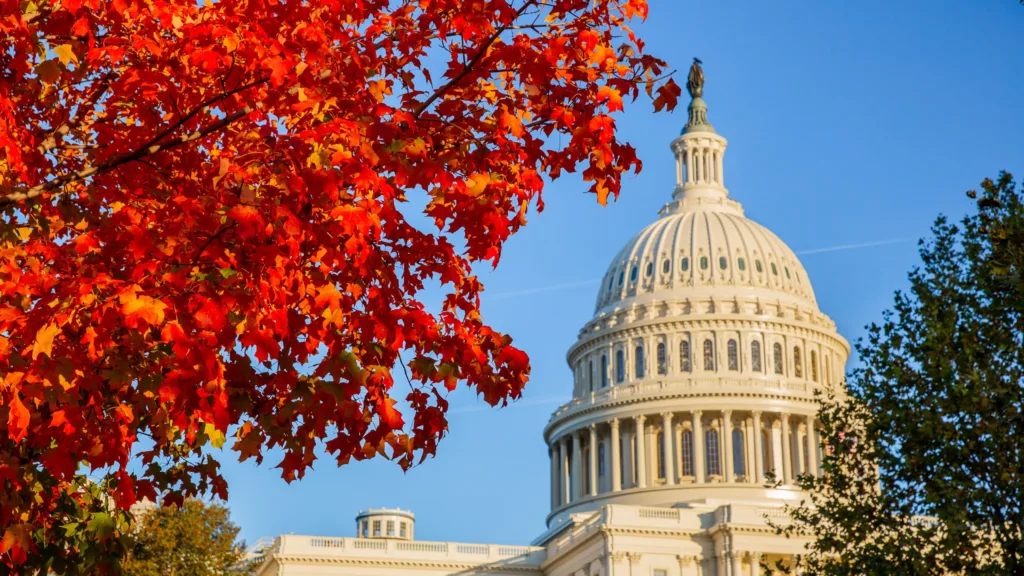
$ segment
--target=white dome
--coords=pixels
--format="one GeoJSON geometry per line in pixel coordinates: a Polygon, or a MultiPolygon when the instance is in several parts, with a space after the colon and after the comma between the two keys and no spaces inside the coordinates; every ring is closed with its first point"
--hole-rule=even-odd
{"type": "Polygon", "coordinates": [[[816,309],[816,301],[807,273],[791,249],[769,230],[744,216],[738,203],[725,199],[715,202],[691,202],[686,199],[669,205],[662,212],[662,217],[642,230],[616,255],[604,277],[598,294],[596,307],[598,315],[623,307],[654,301],[662,302],[702,296],[711,292],[719,296],[753,297],[816,309]]]}

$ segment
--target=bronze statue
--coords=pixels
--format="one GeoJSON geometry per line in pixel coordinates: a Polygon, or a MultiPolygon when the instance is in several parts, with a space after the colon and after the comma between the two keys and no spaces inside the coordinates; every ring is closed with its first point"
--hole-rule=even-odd
{"type": "Polygon", "coordinates": [[[687,84],[687,89],[692,99],[702,98],[704,80],[704,74],[701,67],[702,61],[698,58],[694,58],[694,61],[690,69],[687,84]]]}

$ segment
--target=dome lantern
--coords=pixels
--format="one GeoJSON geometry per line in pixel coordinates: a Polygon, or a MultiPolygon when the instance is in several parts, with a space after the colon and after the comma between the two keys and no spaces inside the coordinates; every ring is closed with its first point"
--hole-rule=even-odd
{"type": "Polygon", "coordinates": [[[700,65],[700,60],[695,58],[690,71],[687,87],[692,99],[688,107],[688,121],[681,134],[671,145],[676,161],[676,185],[673,197],[676,202],[669,206],[677,208],[680,200],[691,199],[700,202],[711,201],[734,211],[737,207],[725,202],[728,192],[724,185],[724,169],[723,160],[728,141],[717,133],[707,119],[707,106],[702,97],[703,91],[704,75],[700,65]]]}

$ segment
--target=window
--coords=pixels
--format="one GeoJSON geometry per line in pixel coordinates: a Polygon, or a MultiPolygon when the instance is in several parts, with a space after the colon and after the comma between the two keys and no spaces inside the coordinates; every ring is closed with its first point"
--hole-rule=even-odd
{"type": "Polygon", "coordinates": [[[666,569],[654,569],[652,573],[652,576],[667,576],[668,573],[666,569]]]}
{"type": "Polygon", "coordinates": [[[406,522],[402,521],[401,523],[400,521],[400,536],[404,538],[407,537],[407,526],[406,522]]]}
{"type": "Polygon", "coordinates": [[[703,256],[701,256],[700,261],[700,266],[702,270],[706,270],[708,267],[708,261],[707,257],[703,256]]]}
{"type": "Polygon", "coordinates": [[[794,372],[795,377],[802,378],[802,368],[801,353],[799,347],[794,346],[793,350],[794,372]]]}
{"type": "Polygon", "coordinates": [[[666,478],[666,469],[665,446],[665,437],[664,432],[659,432],[657,436],[657,470],[658,478],[662,479],[666,478]]]}
{"type": "Polygon", "coordinates": [[[773,361],[775,374],[782,375],[784,372],[784,365],[782,347],[780,343],[775,343],[773,347],[773,361]]]}
{"type": "Polygon", "coordinates": [[[659,342],[656,349],[657,359],[657,372],[659,375],[663,375],[667,374],[667,354],[665,342],[659,342]]]}
{"type": "Polygon", "coordinates": [[[367,520],[362,520],[361,525],[360,531],[359,533],[362,538],[369,538],[369,526],[367,520]]]}
{"type": "Polygon", "coordinates": [[[624,270],[620,272],[620,273],[618,281],[618,285],[621,287],[623,285],[625,273],[625,270],[624,270]]]}
{"type": "Polygon", "coordinates": [[[751,343],[751,369],[755,372],[762,372],[761,350],[761,346],[759,341],[756,340],[751,343]]]}
{"type": "Polygon", "coordinates": [[[647,265],[646,270],[646,276],[649,277],[653,275],[654,266],[653,262],[649,262],[647,265]]]}
{"type": "Polygon", "coordinates": [[[755,260],[755,266],[756,270],[758,273],[762,273],[763,269],[762,264],[760,260],[755,260]]]}
{"type": "Polygon", "coordinates": [[[719,454],[719,435],[717,430],[713,429],[709,429],[705,434],[706,472],[707,475],[721,475],[721,468],[719,454]]]}
{"type": "Polygon", "coordinates": [[[687,257],[683,257],[681,263],[681,268],[683,272],[684,272],[688,271],[689,265],[689,260],[687,257]]]}
{"type": "Polygon", "coordinates": [[[705,371],[714,371],[715,367],[713,345],[712,341],[710,339],[706,339],[703,344],[703,363],[705,371]]]}
{"type": "Polygon", "coordinates": [[[590,392],[594,392],[594,365],[592,359],[588,361],[588,385],[590,392]]]}
{"type": "Polygon", "coordinates": [[[727,269],[727,258],[723,256],[722,255],[719,259],[719,265],[720,269],[724,270],[727,269]]]}
{"type": "Polygon", "coordinates": [[[609,372],[608,371],[608,357],[602,354],[600,367],[601,369],[601,387],[605,389],[608,385],[609,372]]]}
{"type": "Polygon", "coordinates": [[[388,520],[386,524],[387,530],[386,535],[392,538],[395,534],[395,522],[392,520],[388,520]]]}
{"type": "Polygon", "coordinates": [[[732,441],[734,472],[735,476],[746,476],[745,461],[745,455],[744,436],[742,430],[738,429],[734,429],[732,433],[732,441]]]}
{"type": "Polygon", "coordinates": [[[810,367],[812,380],[815,382],[818,382],[818,373],[817,358],[816,351],[812,350],[810,353],[810,367]]]}
{"type": "Polygon", "coordinates": [[[762,463],[765,469],[761,472],[769,472],[774,471],[774,461],[771,455],[772,445],[772,435],[769,429],[762,430],[762,463]]]}
{"type": "Polygon", "coordinates": [[[607,289],[610,291],[612,289],[614,280],[614,275],[611,275],[609,278],[607,289]]]}
{"type": "Polygon", "coordinates": [[[728,368],[731,371],[738,371],[738,354],[737,343],[735,339],[730,339],[727,344],[728,368]]]}
{"type": "Polygon", "coordinates": [[[624,352],[621,350],[616,350],[616,382],[620,383],[624,382],[625,378],[625,367],[624,352]]]}
{"type": "Polygon", "coordinates": [[[694,476],[693,459],[693,436],[691,430],[683,430],[681,437],[681,472],[683,476],[694,476]]]}
{"type": "Polygon", "coordinates": [[[683,340],[680,344],[679,349],[680,359],[679,368],[681,372],[691,372],[692,369],[691,364],[690,344],[688,340],[683,340]]]}
{"type": "Polygon", "coordinates": [[[771,266],[772,274],[776,276],[778,275],[777,270],[776,264],[775,263],[771,263],[771,266]]]}
{"type": "Polygon", "coordinates": [[[635,347],[634,362],[634,375],[636,379],[644,378],[645,374],[644,349],[642,345],[638,345],[635,347]]]}
{"type": "Polygon", "coordinates": [[[381,521],[379,520],[374,520],[373,523],[373,536],[378,537],[381,535],[381,521]]]}
{"type": "Polygon", "coordinates": [[[784,267],[784,271],[787,279],[791,279],[790,272],[788,268],[789,267],[784,267]]]}
{"type": "Polygon", "coordinates": [[[663,262],[662,268],[663,274],[668,274],[670,271],[671,263],[669,259],[665,259],[663,262]]]}
{"type": "Polygon", "coordinates": [[[630,274],[630,282],[634,282],[637,280],[638,274],[638,270],[637,266],[634,265],[631,269],[630,274]]]}
{"type": "Polygon", "coordinates": [[[746,266],[744,258],[740,257],[739,259],[738,257],[738,267],[740,271],[745,271],[746,266]]]}

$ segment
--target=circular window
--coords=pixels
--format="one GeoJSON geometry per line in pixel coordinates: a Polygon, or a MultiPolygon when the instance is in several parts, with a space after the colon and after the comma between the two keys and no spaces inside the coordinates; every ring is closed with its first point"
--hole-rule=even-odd
{"type": "Polygon", "coordinates": [[[662,269],[664,274],[668,274],[670,272],[670,268],[671,264],[669,259],[664,259],[662,269]]]}
{"type": "Polygon", "coordinates": [[[727,269],[727,261],[726,257],[723,256],[719,258],[719,263],[720,269],[727,269]]]}
{"type": "Polygon", "coordinates": [[[630,277],[630,282],[635,282],[637,279],[638,273],[638,269],[635,265],[631,268],[630,277]]]}
{"type": "Polygon", "coordinates": [[[654,270],[653,263],[648,262],[646,269],[646,276],[649,277],[653,275],[653,268],[654,270]]]}
{"type": "Polygon", "coordinates": [[[755,266],[756,270],[758,273],[762,273],[763,269],[762,264],[760,260],[756,260],[755,262],[755,266]]]}
{"type": "Polygon", "coordinates": [[[683,272],[687,271],[689,266],[689,262],[688,258],[684,257],[681,262],[681,268],[683,272]]]}
{"type": "Polygon", "coordinates": [[[772,274],[777,276],[778,275],[777,270],[775,263],[771,263],[771,266],[772,274]]]}
{"type": "Polygon", "coordinates": [[[740,271],[745,271],[745,262],[744,258],[740,257],[738,260],[738,267],[740,271]]]}
{"type": "Polygon", "coordinates": [[[700,266],[702,270],[706,270],[708,267],[708,261],[707,257],[702,256],[700,259],[700,266]]]}

